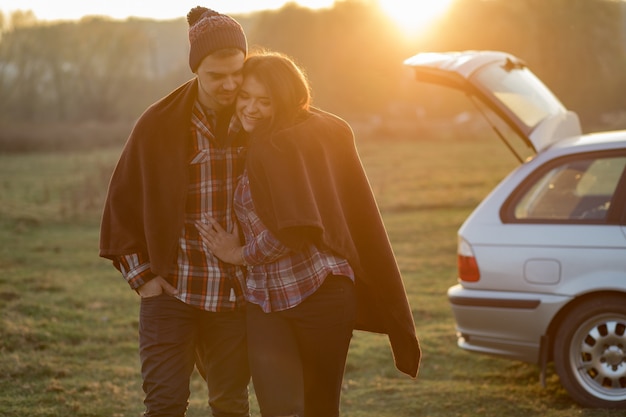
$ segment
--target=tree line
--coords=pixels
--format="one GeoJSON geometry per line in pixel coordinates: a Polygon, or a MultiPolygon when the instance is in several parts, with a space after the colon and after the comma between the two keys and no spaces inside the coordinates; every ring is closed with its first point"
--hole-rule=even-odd
{"type": "MultiPolygon", "coordinates": [[[[278,10],[235,16],[244,26],[251,46],[281,51],[291,55],[305,68],[314,89],[314,103],[342,115],[385,114],[396,105],[415,106],[429,97],[419,97],[407,80],[407,70],[402,64],[404,59],[420,51],[449,51],[471,49],[503,50],[523,58],[534,72],[571,108],[578,112],[584,123],[591,125],[601,123],[603,115],[626,109],[626,9],[624,2],[615,0],[456,0],[448,13],[419,37],[409,38],[379,9],[376,1],[342,0],[329,9],[312,10],[291,3],[278,10]]],[[[88,17],[78,21],[43,22],[27,11],[0,18],[0,122],[74,122],[88,120],[107,122],[134,119],[151,102],[192,76],[187,64],[188,51],[187,24],[184,18],[162,21],[134,18],[121,21],[103,17],[88,17]]]]}

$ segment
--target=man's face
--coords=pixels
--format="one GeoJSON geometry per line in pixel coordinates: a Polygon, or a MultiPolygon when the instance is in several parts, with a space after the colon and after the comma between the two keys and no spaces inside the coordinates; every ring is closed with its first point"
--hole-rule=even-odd
{"type": "Polygon", "coordinates": [[[205,57],[198,67],[196,71],[199,86],[198,93],[198,97],[201,104],[206,107],[218,111],[233,104],[235,100],[243,79],[242,70],[245,58],[245,54],[241,51],[233,55],[221,56],[213,54],[205,57]]]}

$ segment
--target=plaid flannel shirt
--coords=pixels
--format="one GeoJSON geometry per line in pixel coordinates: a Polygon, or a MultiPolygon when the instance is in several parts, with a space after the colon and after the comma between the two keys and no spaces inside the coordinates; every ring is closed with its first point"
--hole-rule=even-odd
{"type": "MultiPolygon", "coordinates": [[[[232,144],[231,140],[239,131],[240,127],[233,118],[226,138],[219,138],[214,134],[217,121],[215,113],[204,111],[197,101],[192,111],[191,130],[191,157],[189,163],[189,179],[184,226],[178,242],[177,259],[173,273],[168,279],[178,290],[177,298],[186,303],[204,310],[217,312],[224,311],[231,311],[243,305],[245,301],[243,291],[245,272],[241,267],[224,263],[219,260],[203,245],[198,231],[194,223],[205,214],[214,218],[228,230],[232,230],[236,221],[233,208],[233,196],[237,182],[243,171],[245,160],[245,147],[232,144]]],[[[136,289],[155,276],[150,270],[150,262],[146,254],[139,253],[119,257],[120,270],[132,288],[136,289]]]]}
{"type": "Polygon", "coordinates": [[[266,312],[285,310],[296,306],[318,289],[329,274],[346,276],[354,280],[354,274],[347,260],[339,257],[329,250],[317,247],[311,244],[301,251],[293,251],[281,243],[263,224],[256,213],[251,195],[247,176],[245,171],[235,192],[235,210],[246,240],[243,252],[243,258],[248,270],[246,281],[246,296],[249,302],[259,305],[266,312]]]}

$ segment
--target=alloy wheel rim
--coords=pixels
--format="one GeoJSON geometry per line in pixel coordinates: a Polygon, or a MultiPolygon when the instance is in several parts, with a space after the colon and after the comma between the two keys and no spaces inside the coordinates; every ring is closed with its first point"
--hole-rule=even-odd
{"type": "Polygon", "coordinates": [[[589,393],[596,397],[610,401],[619,401],[626,400],[626,316],[611,314],[596,316],[583,323],[573,335],[570,353],[570,362],[573,373],[583,388],[589,393]]]}

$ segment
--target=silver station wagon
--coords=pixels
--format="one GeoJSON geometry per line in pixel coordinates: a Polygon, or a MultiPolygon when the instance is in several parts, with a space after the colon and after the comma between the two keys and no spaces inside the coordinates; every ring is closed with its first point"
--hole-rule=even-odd
{"type": "Polygon", "coordinates": [[[458,284],[448,289],[448,297],[455,320],[459,346],[467,350],[538,364],[544,384],[547,364],[553,362],[561,383],[573,399],[585,407],[626,409],[626,131],[583,134],[577,114],[565,108],[547,87],[516,56],[496,51],[467,51],[439,53],[421,53],[406,60],[405,64],[414,69],[418,81],[437,84],[460,90],[474,100],[482,113],[490,118],[494,128],[515,153],[516,149],[511,139],[522,140],[533,153],[528,159],[518,155],[521,163],[474,210],[458,231],[458,284]]]}

